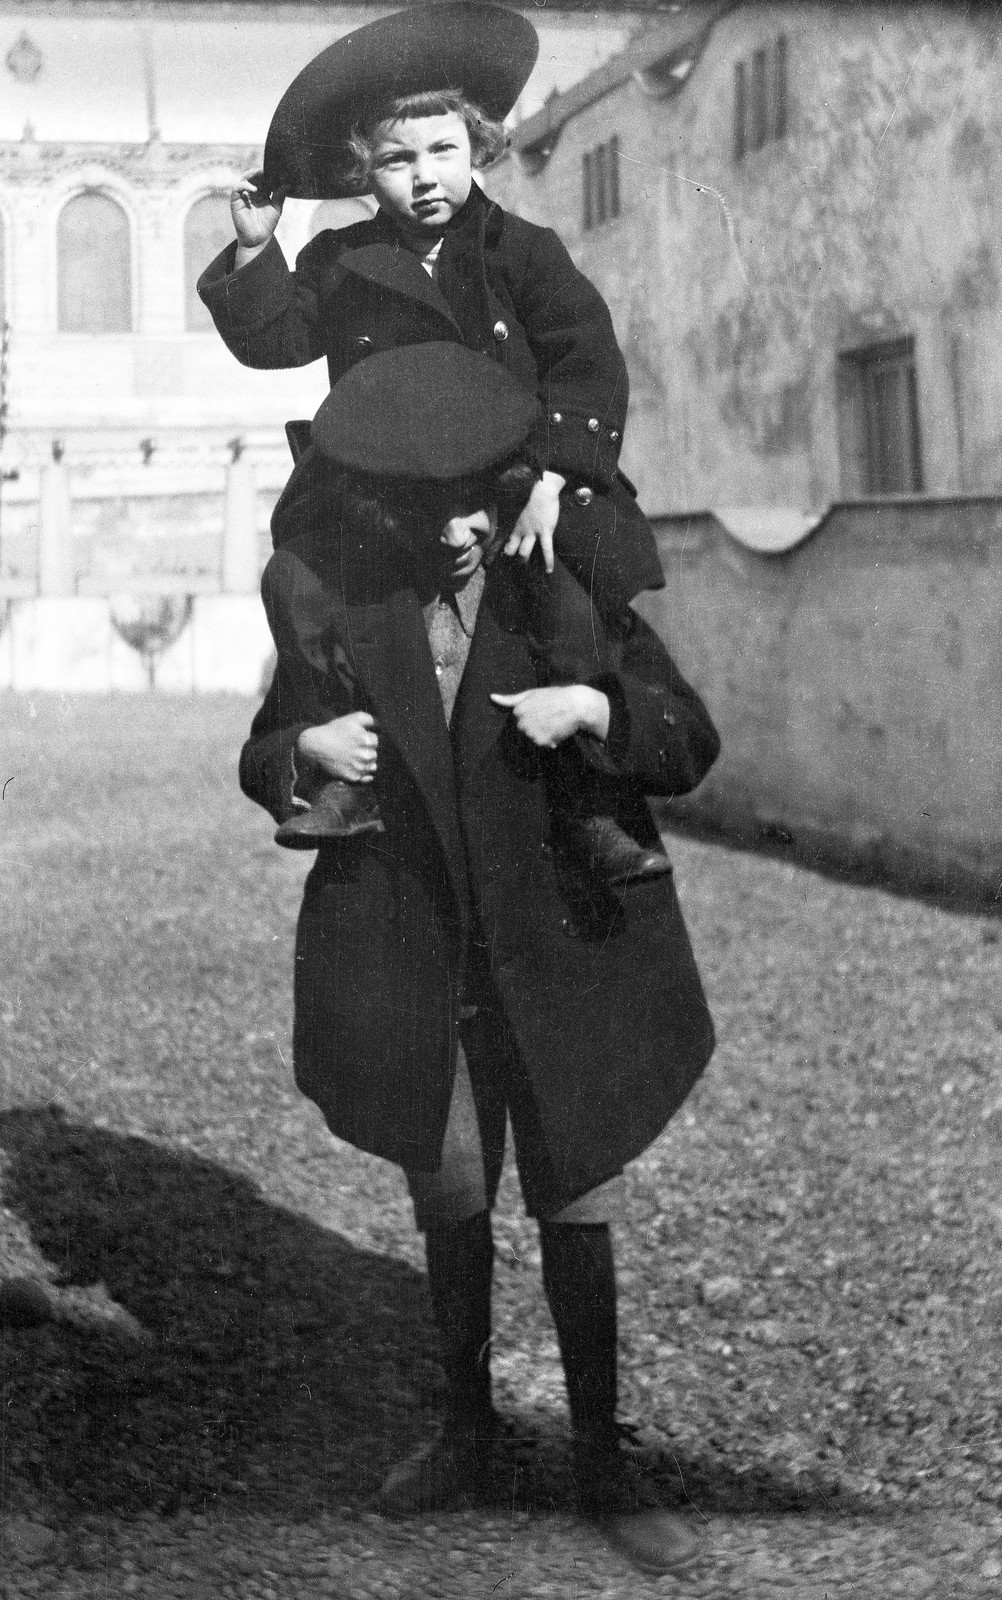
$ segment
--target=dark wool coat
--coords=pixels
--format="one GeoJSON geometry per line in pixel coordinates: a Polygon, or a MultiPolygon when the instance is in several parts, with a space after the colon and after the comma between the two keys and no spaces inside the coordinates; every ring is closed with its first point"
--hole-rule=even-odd
{"type": "MultiPolygon", "coordinates": [[[[228,246],[202,274],[198,289],[229,349],[243,364],[257,368],[288,368],[326,357],[331,385],[360,358],[404,344],[454,339],[493,357],[542,402],[543,412],[524,450],[537,471],[551,469],[565,476],[556,546],[572,572],[592,589],[600,609],[614,611],[644,588],[661,588],[664,580],[650,528],[617,466],[628,405],[628,378],[608,309],[595,287],[578,271],[556,234],[503,211],[475,185],[444,237],[434,282],[384,214],[344,229],[321,231],[301,252],[291,273],[275,240],[238,272],[233,271],[235,245],[228,246]]],[[[332,509],[323,489],[327,472],[312,446],[300,458],[278,506],[272,523],[275,542],[324,527],[332,509]]]]}
{"type": "MultiPolygon", "coordinates": [[[[455,1066],[460,1007],[471,966],[490,970],[530,1081],[561,1205],[614,1174],[661,1131],[710,1059],[713,1027],[670,875],[631,887],[621,908],[606,890],[571,871],[555,836],[546,778],[548,762],[488,695],[536,684],[511,562],[499,557],[490,570],[450,728],[446,725],[417,588],[401,559],[378,577],[339,568],[345,589],[335,600],[336,633],[380,729],[379,799],[387,832],[361,841],[323,843],[306,883],[296,942],[294,1052],[297,1084],[320,1106],[334,1134],[413,1169],[432,1170],[439,1161],[455,1066]]],[[[646,624],[636,617],[626,637],[612,644],[600,679],[613,711],[608,740],[576,739],[568,754],[601,781],[614,780],[619,820],[645,843],[659,839],[643,794],[669,795],[694,788],[717,756],[718,740],[707,713],[646,624]]],[[[294,745],[303,725],[294,687],[283,673],[282,618],[277,616],[279,667],[241,756],[243,789],[281,821],[293,811],[294,745]]],[[[272,558],[287,567],[276,590],[299,615],[317,602],[329,613],[331,591],[290,546],[272,558]]]]}

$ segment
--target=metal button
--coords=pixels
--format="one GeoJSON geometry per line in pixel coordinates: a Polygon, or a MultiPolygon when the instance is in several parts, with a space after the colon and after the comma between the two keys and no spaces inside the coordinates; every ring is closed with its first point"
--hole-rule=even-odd
{"type": "Polygon", "coordinates": [[[587,423],[587,428],[590,433],[597,433],[600,425],[598,419],[592,416],[587,423]]]}
{"type": "Polygon", "coordinates": [[[444,670],[443,664],[440,662],[435,662],[435,672],[436,676],[441,677],[444,670]]]}
{"type": "Polygon", "coordinates": [[[562,423],[563,419],[562,414],[558,411],[554,411],[550,417],[550,421],[554,424],[558,425],[562,423]]]}
{"type": "Polygon", "coordinates": [[[357,349],[362,350],[370,348],[373,342],[369,336],[361,335],[356,338],[355,343],[357,349]]]}
{"type": "Polygon", "coordinates": [[[574,499],[577,504],[583,507],[590,506],[594,498],[593,492],[588,486],[581,486],[574,491],[574,499]]]}
{"type": "Polygon", "coordinates": [[[499,320],[494,324],[493,331],[494,339],[498,342],[504,342],[508,336],[508,328],[506,324],[503,320],[499,320]]]}
{"type": "Polygon", "coordinates": [[[614,430],[610,430],[610,438],[612,442],[616,442],[620,439],[620,434],[618,430],[612,429],[614,430]]]}

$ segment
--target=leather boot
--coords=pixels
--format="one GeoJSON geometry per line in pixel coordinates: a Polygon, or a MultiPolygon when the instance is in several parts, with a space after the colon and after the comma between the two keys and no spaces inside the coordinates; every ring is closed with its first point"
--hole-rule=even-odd
{"type": "Polygon", "coordinates": [[[489,1214],[485,1211],[458,1223],[429,1227],[426,1240],[430,1291],[448,1387],[447,1416],[434,1438],[395,1467],[385,1479],[380,1496],[384,1508],[401,1514],[423,1514],[461,1508],[483,1497],[488,1463],[500,1420],[492,1405],[489,1360],[491,1329],[491,1288],[494,1253],[489,1214]]]}
{"type": "Polygon", "coordinates": [[[654,1490],[624,1447],[617,1427],[601,1436],[575,1434],[574,1447],[575,1486],[579,1510],[585,1519],[595,1524],[607,1541],[627,1557],[637,1569],[652,1575],[682,1575],[694,1565],[700,1555],[700,1545],[683,1517],[662,1507],[654,1490]]]}
{"type": "Polygon", "coordinates": [[[618,824],[611,815],[597,815],[567,818],[563,826],[564,840],[572,857],[611,888],[622,888],[639,881],[670,874],[672,870],[671,862],[662,849],[640,844],[618,824]]]}
{"type": "Polygon", "coordinates": [[[401,1515],[429,1514],[472,1507],[484,1498],[489,1460],[500,1420],[492,1408],[478,1414],[449,1413],[432,1441],[418,1449],[391,1470],[384,1481],[379,1498],[384,1510],[401,1515]]]}
{"type": "Polygon", "coordinates": [[[385,828],[380,815],[379,805],[371,786],[332,780],[321,788],[308,809],[300,812],[279,826],[274,837],[277,844],[293,849],[316,849],[324,839],[336,838],[347,839],[366,832],[384,833],[385,828]]]}

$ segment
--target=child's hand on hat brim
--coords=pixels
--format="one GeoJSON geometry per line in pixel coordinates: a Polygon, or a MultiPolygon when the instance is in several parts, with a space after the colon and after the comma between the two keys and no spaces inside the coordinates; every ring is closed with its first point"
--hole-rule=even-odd
{"type": "Polygon", "coordinates": [[[245,249],[258,249],[267,243],[274,233],[281,215],[287,191],[281,188],[269,189],[265,184],[263,171],[254,171],[242,175],[230,193],[230,209],[238,244],[245,249]]]}

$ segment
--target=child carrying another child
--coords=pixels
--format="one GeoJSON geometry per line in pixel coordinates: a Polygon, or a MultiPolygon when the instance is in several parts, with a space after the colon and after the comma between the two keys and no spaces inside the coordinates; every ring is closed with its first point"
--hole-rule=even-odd
{"type": "MultiPolygon", "coordinates": [[[[351,848],[323,839],[306,881],[296,940],[293,1054],[297,1086],[319,1106],[333,1135],[401,1166],[425,1242],[430,1295],[446,1382],[441,1428],[425,1445],[392,1463],[379,1492],[383,1511],[425,1516],[512,1494],[517,1476],[491,1390],[493,1223],[509,1122],[526,1210],[539,1224],[544,1289],[558,1336],[570,1410],[575,1494],[581,1514],[646,1573],[683,1573],[700,1553],[689,1520],[666,1509],[656,1474],[644,1473],[617,1412],[617,1300],[610,1223],[630,1221],[624,1167],[656,1139],[700,1075],[713,1049],[713,1029],[670,873],[633,880],[617,895],[567,864],[552,803],[551,764],[566,764],[574,792],[590,789],[615,825],[653,854],[661,849],[645,795],[691,791],[711,766],[720,745],[707,712],[650,628],[632,610],[605,633],[597,623],[582,681],[540,683],[531,605],[519,564],[494,553],[505,534],[493,506],[538,410],[537,400],[497,364],[451,340],[392,350],[357,364],[336,383],[313,423],[316,441],[338,470],[337,532],[288,540],[274,554],[265,591],[279,647],[276,672],[240,757],[242,788],[282,823],[305,771],[366,781],[379,766],[382,834],[351,848]],[[310,618],[318,623],[321,650],[311,657],[310,618]],[[326,679],[315,705],[313,678],[326,679]]],[[[583,593],[558,564],[554,586],[583,593]]]]}
{"type": "MultiPolygon", "coordinates": [[[[199,290],[229,348],[244,364],[264,368],[301,365],[326,355],[332,387],[355,363],[401,345],[451,339],[503,366],[541,405],[518,456],[529,472],[525,502],[506,528],[505,554],[521,558],[526,586],[534,593],[535,643],[551,682],[585,678],[575,633],[586,640],[591,626],[617,626],[633,596],[664,581],[650,528],[617,467],[627,406],[628,380],[606,305],[552,232],[506,213],[487,199],[471,175],[505,148],[502,122],[524,85],[539,47],[533,28],[520,14],[494,6],[444,4],[386,17],[339,40],[305,68],[281,100],[269,131],[263,171],[244,178],[231,199],[237,239],[203,274],[199,290]],[[273,236],[285,196],[333,197],[374,193],[380,208],[374,219],[315,236],[290,271],[273,236]],[[582,588],[583,610],[565,587],[551,583],[555,553],[582,588]]],[[[303,450],[272,520],[275,545],[308,535],[335,538],[342,476],[314,441],[303,450]]],[[[279,842],[300,847],[381,827],[378,800],[348,782],[311,792],[304,782],[298,797],[312,806],[279,829],[279,842]]],[[[604,877],[615,883],[664,870],[661,862],[598,815],[578,819],[581,846],[604,877]]],[[[323,631],[314,610],[307,625],[314,654],[323,631]]],[[[288,640],[296,630],[295,601],[283,605],[288,640]]],[[[431,393],[416,403],[434,408],[431,393]]]]}

